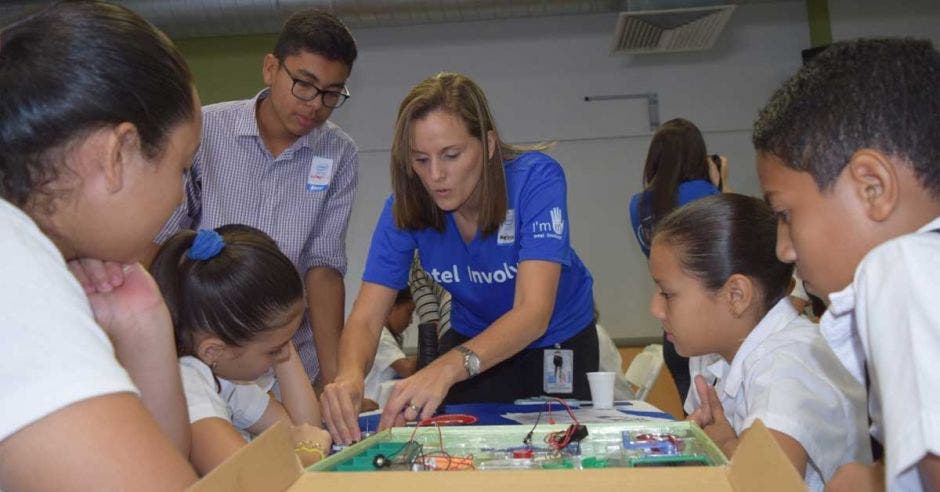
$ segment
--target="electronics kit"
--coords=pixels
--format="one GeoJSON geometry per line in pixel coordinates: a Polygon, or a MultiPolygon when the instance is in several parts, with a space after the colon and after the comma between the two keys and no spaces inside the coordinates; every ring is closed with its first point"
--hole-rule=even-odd
{"type": "Polygon", "coordinates": [[[690,422],[579,423],[576,418],[571,425],[555,425],[551,408],[568,407],[562,402],[548,402],[534,425],[466,426],[454,425],[472,421],[472,416],[439,416],[419,422],[413,428],[401,427],[379,432],[341,450],[309,468],[308,471],[380,472],[393,471],[432,472],[436,471],[628,468],[640,467],[723,466],[729,462],[701,429],[690,422]]]}

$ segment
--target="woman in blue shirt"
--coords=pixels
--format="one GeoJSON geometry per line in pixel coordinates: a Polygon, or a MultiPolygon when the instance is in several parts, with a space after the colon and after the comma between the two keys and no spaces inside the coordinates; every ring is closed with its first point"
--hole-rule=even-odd
{"type": "MultiPolygon", "coordinates": [[[[721,192],[730,192],[727,182],[727,159],[716,155],[708,157],[704,140],[698,128],[688,120],[677,118],[666,122],[657,130],[651,142],[644,169],[645,190],[632,196],[629,209],[632,228],[642,250],[648,258],[650,251],[650,241],[655,223],[674,209],[700,198],[721,192]]],[[[690,387],[690,379],[688,359],[677,354],[673,345],[664,336],[663,341],[665,362],[673,377],[680,395],[680,400],[684,402],[690,387]]]]}
{"type": "Polygon", "coordinates": [[[387,200],[374,232],[361,288],[341,338],[338,377],[324,389],[323,406],[328,426],[336,441],[349,442],[360,437],[356,417],[362,395],[363,379],[373,358],[382,322],[398,290],[406,285],[415,248],[426,272],[452,294],[452,328],[441,340],[442,355],[416,374],[398,383],[384,408],[380,428],[431,416],[442,402],[501,401],[546,394],[585,399],[590,396],[585,373],[597,370],[598,358],[591,275],[570,246],[565,175],[556,160],[536,150],[511,146],[500,141],[482,89],[461,74],[441,73],[416,85],[400,106],[392,149],[392,196],[387,200]]]}

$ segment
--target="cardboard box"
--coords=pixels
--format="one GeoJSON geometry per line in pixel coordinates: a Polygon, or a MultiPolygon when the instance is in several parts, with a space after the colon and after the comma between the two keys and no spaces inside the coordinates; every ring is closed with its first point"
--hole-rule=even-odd
{"type": "Polygon", "coordinates": [[[806,491],[805,484],[764,425],[758,419],[739,444],[734,457],[728,466],[659,468],[613,468],[589,470],[550,470],[431,472],[389,471],[374,473],[304,471],[293,452],[288,431],[285,425],[275,425],[205,477],[189,490],[195,492],[301,492],[390,491],[413,492],[446,490],[450,492],[479,492],[510,489],[514,492],[544,492],[548,490],[631,490],[707,492],[732,491],[758,491],[777,492],[806,491]]]}
{"type": "MultiPolygon", "coordinates": [[[[418,456],[427,453],[433,466],[448,467],[447,458],[440,451],[443,447],[450,456],[457,459],[457,467],[466,466],[461,458],[472,458],[477,471],[540,471],[546,469],[594,469],[612,467],[677,465],[681,462],[683,466],[702,466],[702,460],[710,466],[728,466],[728,460],[713,441],[696,425],[689,421],[635,421],[631,422],[594,422],[586,424],[587,434],[577,445],[578,451],[575,456],[560,455],[550,452],[545,440],[549,434],[563,434],[569,427],[566,423],[533,425],[446,426],[439,428],[431,426],[393,428],[370,437],[307,468],[310,472],[376,471],[373,461],[377,453],[393,458],[404,452],[405,443],[413,441],[421,446],[414,451],[418,456]],[[632,440],[632,436],[657,434],[675,436],[676,442],[668,439],[657,443],[647,441],[632,450],[624,450],[624,442],[632,440]],[[523,456],[513,459],[508,450],[523,450],[523,440],[530,431],[532,457],[523,456]],[[675,446],[681,447],[681,453],[675,454],[669,451],[675,446]]],[[[410,469],[407,465],[400,464],[382,471],[410,469]]]]}

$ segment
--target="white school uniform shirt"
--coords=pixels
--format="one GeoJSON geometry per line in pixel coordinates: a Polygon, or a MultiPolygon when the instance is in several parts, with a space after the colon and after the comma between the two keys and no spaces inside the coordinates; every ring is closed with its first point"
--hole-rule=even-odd
{"type": "Polygon", "coordinates": [[[381,332],[376,354],[372,367],[364,382],[364,398],[378,402],[379,398],[381,383],[395,379],[398,376],[396,372],[391,366],[397,360],[406,358],[406,356],[388,329],[383,327],[381,332]]]}
{"type": "Polygon", "coordinates": [[[115,393],[138,394],[138,390],[117,359],[109,337],[96,322],[87,297],[79,283],[70,272],[62,255],[53,243],[24,212],[0,198],[0,341],[0,441],[53,413],[77,402],[115,393]]]}
{"type": "MultiPolygon", "coordinates": [[[[839,466],[854,461],[871,463],[871,454],[867,431],[867,413],[864,387],[848,372],[823,339],[816,324],[799,314],[785,296],[765,316],[745,339],[730,364],[715,353],[690,358],[691,377],[701,374],[710,382],[717,380],[716,389],[726,416],[738,435],[750,427],[756,419],[761,419],[767,427],[790,436],[801,444],[809,457],[804,478],[810,490],[821,491],[839,466]]],[[[700,406],[697,391],[689,391],[685,406],[689,414],[700,406]]]]}
{"type": "Polygon", "coordinates": [[[918,231],[886,242],[870,251],[859,264],[852,285],[838,294],[838,312],[845,316],[854,316],[855,323],[867,360],[870,382],[870,404],[873,435],[883,443],[885,451],[885,474],[887,489],[891,491],[917,491],[923,489],[917,465],[928,454],[940,455],[940,370],[936,368],[940,355],[940,234],[940,218],[936,218],[918,231]]]}
{"type": "Polygon", "coordinates": [[[215,417],[228,421],[238,430],[248,442],[252,437],[247,430],[261,418],[271,399],[268,393],[275,380],[267,374],[255,382],[237,382],[215,377],[209,367],[196,357],[184,356],[179,359],[181,376],[191,424],[203,419],[215,417]]]}
{"type": "Polygon", "coordinates": [[[843,365],[856,380],[865,386],[865,363],[866,359],[861,341],[855,326],[854,316],[852,310],[854,306],[854,295],[845,291],[829,294],[830,305],[820,318],[819,329],[826,342],[843,365]]]}
{"type": "Polygon", "coordinates": [[[793,290],[788,294],[792,297],[795,297],[805,301],[810,301],[809,296],[806,291],[802,279],[797,275],[795,274],[792,276],[794,281],[794,286],[793,290]]]}

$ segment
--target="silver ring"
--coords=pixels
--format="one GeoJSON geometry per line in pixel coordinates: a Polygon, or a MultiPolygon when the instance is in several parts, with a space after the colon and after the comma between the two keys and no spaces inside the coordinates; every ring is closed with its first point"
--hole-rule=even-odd
{"type": "Polygon", "coordinates": [[[408,404],[408,408],[409,408],[417,413],[419,412],[420,408],[412,402],[409,402],[408,404]]]}

